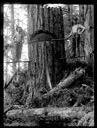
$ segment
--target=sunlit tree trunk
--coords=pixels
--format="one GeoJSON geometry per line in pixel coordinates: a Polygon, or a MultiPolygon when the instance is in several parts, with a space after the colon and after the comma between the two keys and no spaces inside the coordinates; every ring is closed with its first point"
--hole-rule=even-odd
{"type": "MultiPolygon", "coordinates": [[[[15,33],[15,29],[14,24],[15,24],[14,13],[14,6],[15,5],[11,4],[11,32],[12,40],[12,44],[14,47],[14,42],[13,37],[15,33]]],[[[17,71],[16,70],[16,63],[14,63],[15,59],[15,48],[12,49],[12,54],[13,58],[12,56],[13,60],[13,72],[17,71]]]]}

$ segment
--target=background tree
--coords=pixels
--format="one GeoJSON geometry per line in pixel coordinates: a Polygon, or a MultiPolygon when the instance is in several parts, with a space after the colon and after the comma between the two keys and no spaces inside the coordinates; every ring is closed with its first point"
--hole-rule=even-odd
{"type": "Polygon", "coordinates": [[[85,39],[85,53],[86,61],[90,63],[90,61],[93,62],[93,58],[94,44],[94,6],[92,5],[82,5],[78,6],[80,7],[80,18],[82,23],[83,23],[87,30],[86,29],[84,37],[85,39]]]}
{"type": "MultiPolygon", "coordinates": [[[[12,61],[11,50],[11,30],[10,32],[11,28],[10,30],[11,26],[11,12],[10,8],[11,10],[10,5],[4,5],[4,24],[3,28],[4,32],[4,62],[5,60],[8,61],[11,59],[12,61]]],[[[9,68],[11,65],[12,64],[8,64],[4,63],[4,72],[5,76],[4,74],[4,79],[7,83],[9,79],[11,77],[9,73],[8,75],[9,68]]],[[[11,70],[12,72],[12,69],[11,70]]]]}
{"type": "MultiPolygon", "coordinates": [[[[14,12],[14,5],[13,4],[9,5],[11,6],[11,33],[12,41],[12,45],[15,46],[13,36],[14,38],[15,32],[15,26],[13,25],[15,25],[14,12]]],[[[15,50],[16,52],[15,48],[15,47],[11,49],[12,53],[13,58],[12,56],[13,60],[13,72],[17,71],[16,70],[16,63],[14,63],[16,59],[15,58],[15,53],[16,55],[15,50]]]]}

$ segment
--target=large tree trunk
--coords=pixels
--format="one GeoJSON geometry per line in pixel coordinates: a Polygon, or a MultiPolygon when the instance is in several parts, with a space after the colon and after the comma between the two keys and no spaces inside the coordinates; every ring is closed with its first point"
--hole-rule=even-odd
{"type": "Polygon", "coordinates": [[[48,85],[49,85],[50,89],[51,89],[52,84],[54,86],[61,80],[63,76],[63,72],[65,65],[65,60],[64,41],[64,36],[63,19],[62,10],[59,6],[59,8],[47,8],[45,5],[44,9],[41,5],[30,5],[29,8],[29,36],[30,34],[29,43],[29,58],[30,62],[29,67],[30,73],[34,82],[34,83],[33,87],[38,88],[34,90],[39,90],[41,84],[44,87],[48,85]],[[33,36],[35,32],[39,30],[40,29],[44,30],[44,36],[40,37],[41,40],[39,40],[39,37],[41,34],[41,32],[32,37],[31,35],[33,34],[33,36]],[[63,39],[61,40],[56,40],[50,41],[50,40],[54,38],[54,40],[56,36],[56,39],[63,39]],[[48,35],[46,31],[46,29],[49,33],[48,35]],[[50,37],[50,35],[54,35],[52,36],[50,37]],[[47,39],[49,38],[51,39],[49,40],[47,39]],[[52,33],[54,34],[51,34],[52,33]],[[35,41],[36,40],[38,41],[35,41]]]}
{"type": "MultiPolygon", "coordinates": [[[[27,9],[28,7],[28,54],[29,60],[30,60],[32,53],[31,54],[32,49],[31,51],[32,47],[30,47],[30,42],[29,44],[30,40],[30,36],[34,33],[36,33],[34,32],[40,29],[43,29],[44,24],[43,23],[43,18],[44,16],[43,9],[42,5],[38,5],[32,4],[34,5],[28,5],[27,9]]],[[[31,70],[31,67],[29,62],[29,68],[28,66],[29,70],[31,70]]]]}
{"type": "Polygon", "coordinates": [[[93,56],[92,52],[94,51],[94,6],[92,5],[81,5],[79,6],[80,8],[80,22],[85,26],[87,30],[86,30],[84,35],[85,41],[85,49],[84,47],[85,53],[85,57],[87,62],[91,62],[89,61],[93,62],[93,56]]]}
{"type": "Polygon", "coordinates": [[[93,58],[93,55],[92,58],[91,58],[91,54],[94,50],[94,9],[93,5],[88,5],[86,6],[85,7],[85,20],[84,24],[87,29],[87,31],[85,33],[85,47],[86,59],[89,63],[89,61],[94,61],[90,59],[94,59],[93,58]]]}
{"type": "Polygon", "coordinates": [[[93,76],[94,70],[94,6],[92,5],[83,5],[83,11],[82,11],[84,14],[84,26],[85,26],[87,30],[86,30],[84,35],[85,35],[84,39],[85,37],[85,44],[84,48],[85,52],[85,59],[88,64],[89,68],[88,70],[90,74],[91,72],[93,76]]]}
{"type": "Polygon", "coordinates": [[[42,29],[43,29],[43,25],[44,23],[43,22],[44,18],[43,20],[44,15],[43,10],[44,10],[42,6],[43,5],[38,5],[34,4],[32,5],[28,5],[28,23],[29,27],[28,25],[29,33],[30,35],[37,31],[37,30],[42,29]]]}
{"type": "Polygon", "coordinates": [[[94,55],[93,56],[94,46],[94,26],[93,28],[94,24],[94,6],[92,5],[81,5],[79,6],[80,12],[80,23],[84,25],[86,28],[86,30],[84,34],[83,33],[84,42],[86,43],[84,43],[85,61],[89,63],[93,62],[91,63],[93,63],[94,55]]]}
{"type": "MultiPolygon", "coordinates": [[[[72,26],[72,17],[73,9],[73,5],[67,5],[67,9],[63,8],[68,11],[65,12],[63,9],[64,17],[64,27],[65,29],[64,34],[65,36],[70,34],[72,26]]],[[[72,55],[72,38],[69,38],[70,41],[68,43],[68,39],[65,40],[65,48],[66,60],[68,63],[68,59],[69,61],[72,55]]]]}
{"type": "Polygon", "coordinates": [[[79,5],[79,18],[80,24],[84,25],[84,17],[85,19],[84,14],[84,9],[85,5],[79,5]]]}

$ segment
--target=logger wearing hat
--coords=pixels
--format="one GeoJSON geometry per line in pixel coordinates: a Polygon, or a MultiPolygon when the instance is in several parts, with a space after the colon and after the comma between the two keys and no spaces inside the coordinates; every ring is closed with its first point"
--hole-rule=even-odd
{"type": "Polygon", "coordinates": [[[14,37],[14,41],[16,48],[16,61],[20,61],[18,60],[21,58],[21,54],[23,41],[25,34],[24,30],[20,27],[18,26],[16,26],[16,32],[14,37]]]}
{"type": "Polygon", "coordinates": [[[65,40],[66,40],[72,36],[72,48],[73,52],[73,56],[74,58],[77,54],[76,52],[78,51],[78,56],[80,56],[80,36],[86,29],[84,26],[78,23],[78,18],[76,17],[74,17],[72,23],[72,28],[70,34],[67,36],[65,36],[65,40]],[[77,49],[77,50],[76,51],[76,49],[77,49]]]}

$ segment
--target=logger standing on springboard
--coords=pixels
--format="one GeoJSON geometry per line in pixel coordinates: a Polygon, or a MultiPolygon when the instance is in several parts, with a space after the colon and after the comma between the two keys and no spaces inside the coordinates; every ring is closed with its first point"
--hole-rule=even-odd
{"type": "MultiPolygon", "coordinates": [[[[84,26],[78,23],[78,18],[74,18],[72,22],[72,27],[71,31],[69,35],[65,37],[65,41],[66,40],[72,36],[72,43],[73,57],[72,55],[73,58],[76,57],[77,53],[78,50],[78,58],[80,55],[80,36],[86,29],[84,26]],[[76,49],[77,49],[77,50],[76,51],[76,49]]],[[[84,50],[84,45],[83,48],[84,50]]]]}
{"type": "Polygon", "coordinates": [[[24,39],[25,33],[23,29],[21,27],[17,26],[16,27],[16,32],[14,36],[14,41],[16,48],[15,46],[16,50],[16,61],[18,62],[20,60],[21,56],[22,46],[24,39]]]}

